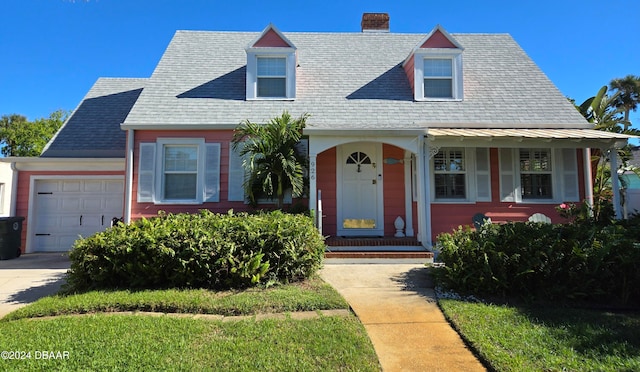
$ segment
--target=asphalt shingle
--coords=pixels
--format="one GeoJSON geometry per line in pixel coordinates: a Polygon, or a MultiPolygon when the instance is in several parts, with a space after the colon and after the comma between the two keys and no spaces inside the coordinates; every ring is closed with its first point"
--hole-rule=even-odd
{"type": "Polygon", "coordinates": [[[50,142],[40,157],[61,158],[79,157],[110,158],[125,157],[125,150],[126,134],[119,126],[125,119],[142,91],[147,79],[99,78],[64,125],[50,142]]]}
{"type": "Polygon", "coordinates": [[[401,65],[415,46],[424,38],[424,34],[365,33],[283,33],[297,48],[299,65],[296,72],[297,92],[295,101],[245,101],[246,59],[245,46],[257,37],[260,33],[234,32],[177,31],[124,124],[139,127],[186,125],[226,126],[235,125],[245,119],[263,122],[287,109],[294,115],[310,113],[309,127],[328,129],[422,128],[436,126],[529,127],[558,127],[587,128],[588,124],[546,76],[508,34],[451,34],[464,48],[463,59],[464,100],[460,102],[415,102],[409,82],[401,65]]]}

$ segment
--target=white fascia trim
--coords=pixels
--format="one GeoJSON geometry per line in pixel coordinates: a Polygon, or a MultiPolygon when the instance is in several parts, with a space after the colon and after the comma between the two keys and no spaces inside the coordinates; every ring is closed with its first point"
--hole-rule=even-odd
{"type": "Polygon", "coordinates": [[[15,163],[14,168],[19,171],[125,171],[125,158],[47,158],[25,157],[11,157],[2,159],[2,161],[15,163]]]}
{"type": "Polygon", "coordinates": [[[122,130],[127,130],[131,129],[136,130],[234,130],[240,123],[231,124],[233,123],[216,124],[206,123],[177,123],[155,124],[133,123],[124,123],[120,125],[122,130]]]}
{"type": "Polygon", "coordinates": [[[308,127],[303,130],[303,135],[326,136],[340,136],[342,137],[347,136],[351,137],[374,136],[387,136],[391,135],[396,136],[402,136],[413,137],[427,134],[428,128],[422,128],[411,129],[403,128],[396,128],[384,129],[374,128],[376,129],[368,128],[358,128],[342,129],[318,128],[308,127]]]}
{"type": "Polygon", "coordinates": [[[326,150],[337,146],[354,142],[363,142],[384,143],[392,145],[402,149],[417,153],[419,147],[417,138],[421,136],[394,136],[387,133],[384,135],[379,135],[375,136],[371,135],[349,136],[342,135],[324,136],[309,136],[309,155],[316,155],[326,150]]]}

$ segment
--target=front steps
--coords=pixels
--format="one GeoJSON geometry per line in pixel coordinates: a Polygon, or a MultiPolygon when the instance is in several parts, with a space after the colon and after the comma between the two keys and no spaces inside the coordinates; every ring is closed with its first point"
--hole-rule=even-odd
{"type": "Polygon", "coordinates": [[[327,250],[324,257],[335,263],[345,260],[357,263],[386,263],[388,259],[390,264],[399,261],[405,261],[429,263],[433,262],[433,253],[427,250],[417,241],[413,238],[391,238],[387,237],[377,238],[349,238],[331,237],[326,240],[327,250]]]}

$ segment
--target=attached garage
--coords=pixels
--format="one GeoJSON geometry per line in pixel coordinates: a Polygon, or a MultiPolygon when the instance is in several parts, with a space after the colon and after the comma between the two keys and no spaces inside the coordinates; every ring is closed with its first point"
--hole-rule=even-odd
{"type": "Polygon", "coordinates": [[[123,214],[124,178],[119,176],[94,178],[54,178],[34,179],[32,185],[32,204],[27,241],[31,252],[44,252],[67,251],[71,249],[75,240],[80,236],[86,237],[110,227],[113,218],[121,218],[123,214]]]}

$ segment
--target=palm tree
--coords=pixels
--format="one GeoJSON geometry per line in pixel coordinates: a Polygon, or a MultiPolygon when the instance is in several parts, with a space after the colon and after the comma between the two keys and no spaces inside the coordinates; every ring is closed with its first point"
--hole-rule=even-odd
{"type": "Polygon", "coordinates": [[[259,195],[264,195],[275,201],[278,209],[283,209],[285,190],[291,189],[293,198],[302,196],[304,189],[304,177],[303,173],[306,160],[305,156],[296,150],[296,145],[300,140],[309,115],[305,113],[295,120],[288,112],[284,111],[281,116],[270,119],[267,123],[262,125],[245,120],[234,130],[232,145],[243,159],[243,166],[248,175],[243,186],[251,204],[255,206],[259,195]]]}
{"type": "Polygon", "coordinates": [[[626,130],[631,124],[629,117],[630,111],[635,111],[640,103],[640,76],[628,75],[626,77],[622,78],[613,79],[609,85],[611,89],[616,91],[619,94],[616,99],[615,106],[622,109],[624,113],[624,125],[626,130]]]}
{"type": "MultiPolygon", "coordinates": [[[[629,122],[625,120],[623,114],[625,107],[619,105],[621,93],[620,89],[611,95],[607,94],[608,90],[607,86],[603,86],[594,97],[591,97],[583,102],[580,106],[576,106],[581,113],[589,122],[594,124],[594,129],[611,132],[634,135],[640,134],[640,130],[629,128],[629,122]]],[[[609,183],[612,174],[617,174],[617,169],[614,173],[611,169],[608,161],[607,154],[600,149],[593,148],[591,151],[591,159],[594,202],[594,218],[599,219],[604,209],[608,207],[612,192],[609,183]]],[[[626,167],[627,162],[630,158],[630,150],[628,144],[627,146],[608,156],[619,156],[622,160],[620,167],[626,167]]],[[[624,184],[622,178],[620,183],[624,184]]]]}

